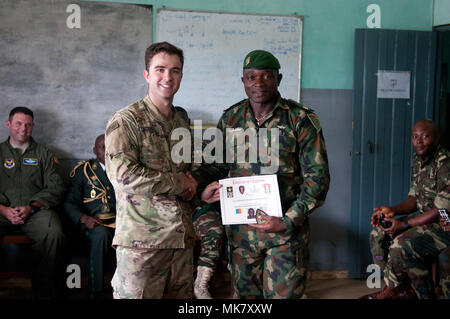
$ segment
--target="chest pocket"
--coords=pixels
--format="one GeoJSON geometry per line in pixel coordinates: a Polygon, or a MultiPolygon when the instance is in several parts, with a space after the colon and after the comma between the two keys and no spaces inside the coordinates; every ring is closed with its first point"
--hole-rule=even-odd
{"type": "Polygon", "coordinates": [[[29,184],[32,184],[39,188],[43,186],[43,181],[41,171],[41,166],[42,164],[38,159],[34,158],[23,158],[22,160],[21,158],[20,168],[22,172],[22,176],[24,176],[29,184]]]}
{"type": "Polygon", "coordinates": [[[170,171],[171,167],[170,162],[170,154],[168,142],[168,138],[164,133],[163,129],[159,126],[155,125],[156,126],[140,126],[139,128],[141,141],[140,160],[142,164],[151,169],[157,171],[165,172],[170,171]]]}
{"type": "Polygon", "coordinates": [[[282,126],[284,127],[279,127],[279,143],[280,147],[279,152],[279,158],[280,174],[290,174],[294,173],[297,169],[298,165],[298,152],[297,139],[294,133],[295,133],[290,127],[286,127],[282,126]]]}

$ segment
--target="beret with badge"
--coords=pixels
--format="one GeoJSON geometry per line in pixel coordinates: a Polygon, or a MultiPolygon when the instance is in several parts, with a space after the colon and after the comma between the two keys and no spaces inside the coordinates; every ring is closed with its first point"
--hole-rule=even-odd
{"type": "Polygon", "coordinates": [[[278,60],[274,55],[269,52],[262,50],[254,50],[247,54],[244,60],[243,67],[245,69],[271,69],[280,70],[280,64],[278,60]]]}

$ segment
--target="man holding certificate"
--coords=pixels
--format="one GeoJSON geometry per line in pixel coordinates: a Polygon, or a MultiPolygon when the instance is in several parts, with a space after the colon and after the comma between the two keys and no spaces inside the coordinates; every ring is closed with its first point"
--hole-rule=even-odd
{"type": "Polygon", "coordinates": [[[325,144],[319,120],[312,110],[294,101],[282,98],[277,90],[282,78],[279,61],[269,52],[257,50],[249,53],[244,60],[242,81],[248,98],[239,102],[225,110],[217,126],[218,130],[223,134],[223,148],[215,151],[223,153],[223,161],[204,166],[194,175],[201,187],[213,180],[220,180],[222,218],[229,241],[231,271],[235,292],[239,298],[301,298],[304,293],[309,253],[309,216],[312,211],[323,204],[329,187],[330,178],[325,144]],[[224,205],[234,204],[231,209],[224,211],[224,205]],[[279,195],[270,199],[271,194],[279,195]]]}

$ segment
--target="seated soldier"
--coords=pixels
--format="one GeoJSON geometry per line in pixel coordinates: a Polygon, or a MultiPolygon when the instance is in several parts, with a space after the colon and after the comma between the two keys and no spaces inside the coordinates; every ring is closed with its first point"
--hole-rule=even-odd
{"type": "Polygon", "coordinates": [[[431,120],[421,120],[414,125],[412,132],[412,144],[415,150],[412,168],[411,185],[408,198],[401,203],[391,207],[385,206],[374,208],[375,212],[372,216],[371,224],[375,227],[370,236],[371,251],[374,261],[384,272],[387,286],[380,292],[360,297],[372,299],[427,299],[434,298],[433,285],[430,279],[431,264],[450,243],[450,236],[439,226],[439,209],[450,209],[449,195],[450,191],[450,152],[439,144],[439,134],[436,126],[431,120]],[[410,215],[416,211],[420,213],[414,217],[408,216],[398,219],[393,217],[400,215],[410,215]]]}
{"type": "Polygon", "coordinates": [[[102,134],[97,137],[93,151],[97,158],[78,163],[73,169],[70,174],[71,180],[71,184],[67,198],[64,204],[64,210],[79,229],[84,232],[89,239],[90,243],[90,262],[91,266],[90,283],[90,299],[97,299],[103,288],[103,281],[104,261],[111,247],[113,235],[114,235],[116,206],[114,190],[105,172],[105,136],[102,134]]]}
{"type": "Polygon", "coordinates": [[[63,248],[65,240],[60,219],[54,208],[60,204],[64,197],[65,190],[63,180],[57,172],[58,161],[52,152],[42,145],[36,142],[31,136],[34,124],[33,112],[25,107],[16,107],[9,113],[9,118],[6,122],[10,135],[6,141],[0,144],[0,204],[0,238],[16,230],[20,230],[33,240],[32,248],[33,252],[33,267],[32,281],[33,297],[38,299],[57,298],[61,296],[61,287],[63,270],[63,248]]]}
{"type": "MultiPolygon", "coordinates": [[[[439,282],[443,295],[445,299],[450,299],[450,247],[448,247],[440,253],[438,260],[439,282]]],[[[440,224],[443,230],[450,236],[450,223],[447,219],[441,218],[440,220],[440,224]]],[[[449,214],[449,212],[446,213],[449,214]]]]}

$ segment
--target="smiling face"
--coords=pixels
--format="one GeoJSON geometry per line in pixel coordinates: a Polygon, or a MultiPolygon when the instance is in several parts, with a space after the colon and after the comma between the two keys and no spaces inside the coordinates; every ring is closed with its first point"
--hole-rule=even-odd
{"type": "Polygon", "coordinates": [[[271,69],[244,69],[243,72],[242,82],[243,82],[245,91],[250,100],[251,104],[265,104],[270,102],[276,99],[278,95],[278,87],[281,81],[282,75],[275,70],[271,69]]]}
{"type": "Polygon", "coordinates": [[[161,103],[172,103],[175,93],[178,91],[182,77],[182,64],[180,59],[177,55],[164,52],[161,52],[152,57],[148,70],[144,70],[144,76],[149,86],[149,94],[150,98],[155,105],[159,105],[161,103]]]}
{"type": "Polygon", "coordinates": [[[425,158],[431,156],[439,142],[439,135],[437,130],[433,123],[426,121],[419,121],[414,125],[412,132],[412,144],[417,154],[425,158]]]}
{"type": "Polygon", "coordinates": [[[29,115],[22,113],[17,113],[13,115],[11,119],[6,121],[6,124],[10,132],[10,142],[15,145],[20,146],[25,144],[29,142],[32,133],[33,125],[33,118],[29,115]]]}

